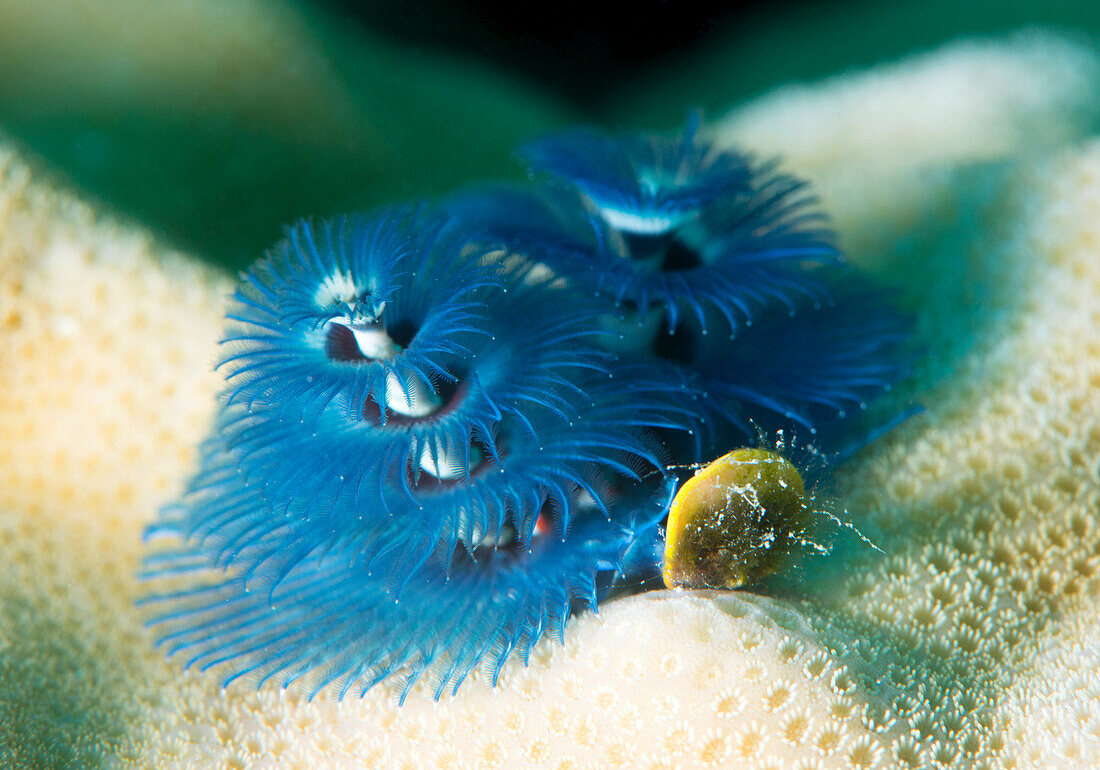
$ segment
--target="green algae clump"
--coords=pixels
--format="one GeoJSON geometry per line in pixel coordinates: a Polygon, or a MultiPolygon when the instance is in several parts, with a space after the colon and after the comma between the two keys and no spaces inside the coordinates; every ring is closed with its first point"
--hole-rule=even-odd
{"type": "Polygon", "coordinates": [[[798,544],[804,542],[812,513],[800,474],[790,462],[774,452],[762,449],[743,448],[729,452],[706,466],[683,485],[674,498],[668,519],[662,577],[667,587],[733,589],[755,582],[778,571],[798,544]]]}

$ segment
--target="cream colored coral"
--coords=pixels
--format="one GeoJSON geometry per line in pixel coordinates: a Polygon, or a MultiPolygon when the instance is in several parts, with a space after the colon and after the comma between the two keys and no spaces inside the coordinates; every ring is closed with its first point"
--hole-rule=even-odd
{"type": "Polygon", "coordinates": [[[734,595],[681,595],[664,591],[609,605],[601,618],[588,616],[571,625],[563,648],[544,641],[535,651],[530,668],[510,663],[496,691],[475,677],[457,698],[433,702],[427,687],[418,687],[402,708],[395,707],[393,693],[380,688],[363,699],[336,703],[323,698],[309,706],[294,695],[233,689],[228,700],[218,697],[203,683],[192,679],[184,692],[191,709],[173,716],[162,731],[174,739],[166,747],[159,739],[146,759],[158,767],[201,767],[235,753],[261,765],[271,746],[284,744],[301,766],[459,767],[713,767],[777,756],[813,762],[828,758],[858,762],[875,757],[878,747],[850,739],[862,730],[867,696],[855,691],[847,665],[821,647],[799,614],[770,602],[734,595]],[[226,731],[212,737],[208,725],[225,723],[226,731]]]}
{"type": "Polygon", "coordinates": [[[156,505],[181,486],[180,470],[194,461],[196,441],[205,434],[219,380],[213,372],[222,303],[233,285],[227,278],[154,244],[148,235],[98,216],[81,202],[29,180],[29,169],[5,148],[0,153],[0,314],[4,344],[0,349],[0,508],[16,511],[67,530],[79,529],[87,550],[102,547],[132,563],[139,546],[132,537],[156,505]]]}
{"type": "MultiPolygon", "coordinates": [[[[635,766],[840,767],[1009,767],[1040,763],[1051,746],[1073,761],[1087,756],[1097,684],[1090,633],[1100,558],[1100,398],[1100,144],[985,175],[953,172],[936,180],[958,200],[990,187],[979,226],[949,228],[958,210],[895,190],[893,211],[915,210],[912,235],[918,246],[908,259],[858,248],[855,259],[899,277],[921,258],[936,266],[982,253],[990,290],[974,293],[978,315],[942,305],[934,353],[951,352],[940,382],[922,396],[929,410],[869,450],[846,470],[839,491],[852,519],[889,553],[885,561],[862,549],[817,562],[793,600],[662,591],[615,602],[569,625],[564,646],[540,644],[529,668],[510,662],[496,690],[476,676],[455,698],[433,703],[420,687],[400,709],[383,687],[360,699],[303,701],[300,693],[236,685],[223,692],[216,677],[180,670],[154,650],[131,605],[141,526],[183,481],[209,417],[216,380],[210,371],[227,282],[41,184],[8,152],[0,167],[0,518],[0,662],[0,758],[27,765],[49,753],[139,767],[635,766]],[[946,342],[964,333],[972,343],[951,349],[946,342]]],[[[930,270],[930,290],[957,291],[955,275],[930,270]]],[[[805,102],[806,121],[827,120],[832,101],[805,102]]]]}
{"type": "Polygon", "coordinates": [[[1036,29],[1003,40],[963,41],[863,72],[839,75],[818,84],[787,86],[733,110],[716,124],[711,132],[719,144],[741,146],[764,157],[779,156],[789,170],[813,181],[848,248],[867,253],[897,245],[889,240],[919,224],[922,209],[950,199],[952,178],[959,164],[971,164],[1054,147],[1089,134],[1100,118],[1094,85],[1100,75],[1100,59],[1092,46],[1036,29]],[[868,233],[885,236],[885,243],[864,243],[868,233]]]}
{"type": "Polygon", "coordinates": [[[844,582],[842,601],[826,602],[824,612],[842,637],[867,636],[878,641],[867,650],[910,697],[919,688],[911,713],[896,713],[916,734],[926,736],[922,757],[942,764],[1013,765],[1018,749],[1006,727],[1008,702],[1043,678],[1027,679],[1043,636],[1090,602],[1100,561],[1100,491],[1094,462],[1100,450],[1100,283],[1096,247],[1100,217],[1100,145],[1093,144],[1021,178],[1015,204],[1005,212],[1012,225],[1003,252],[1006,259],[1018,262],[1029,279],[988,311],[991,320],[976,351],[961,364],[961,372],[925,397],[931,409],[846,473],[849,507],[866,514],[856,521],[873,532],[892,557],[884,566],[844,582]]]}
{"type": "Polygon", "coordinates": [[[1100,680],[1096,673],[1100,670],[1100,618],[1093,607],[1064,623],[1042,643],[1039,653],[1031,662],[1029,672],[1009,693],[1005,708],[1009,723],[1008,732],[1010,739],[1017,747],[1021,766],[1039,768],[1055,765],[1064,768],[1090,768],[1100,765],[1100,680]]]}
{"type": "Polygon", "coordinates": [[[950,160],[972,162],[1065,143],[1093,125],[1098,115],[1091,89],[1100,70],[1096,53],[1089,45],[1043,31],[1027,31],[1004,40],[954,42],[937,51],[920,54],[862,72],[835,76],[820,84],[786,86],[735,109],[710,129],[720,143],[740,142],[755,152],[780,154],[801,174],[813,174],[816,170],[848,168],[854,178],[868,169],[903,168],[950,160]]]}
{"type": "Polygon", "coordinates": [[[211,414],[217,379],[211,371],[222,300],[231,287],[226,278],[153,244],[148,235],[96,215],[87,205],[32,178],[31,170],[5,146],[0,151],[0,561],[0,765],[41,766],[54,762],[78,767],[117,752],[148,719],[146,699],[155,699],[157,683],[141,663],[148,660],[164,671],[133,607],[141,531],[151,512],[180,486],[211,414]]]}

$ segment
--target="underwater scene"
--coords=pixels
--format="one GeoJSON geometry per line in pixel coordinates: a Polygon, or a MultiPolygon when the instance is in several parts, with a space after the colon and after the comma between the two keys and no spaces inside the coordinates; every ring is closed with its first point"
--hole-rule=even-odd
{"type": "Polygon", "coordinates": [[[1100,768],[1100,140],[1100,11],[1091,2],[706,2],[520,7],[495,0],[468,2],[0,0],[0,768],[1100,768]]]}

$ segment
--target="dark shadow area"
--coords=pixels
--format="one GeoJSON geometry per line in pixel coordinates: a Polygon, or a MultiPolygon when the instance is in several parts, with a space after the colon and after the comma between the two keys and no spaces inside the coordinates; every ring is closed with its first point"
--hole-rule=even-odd
{"type": "Polygon", "coordinates": [[[624,83],[644,77],[710,40],[718,31],[737,26],[748,15],[764,15],[821,4],[805,0],[680,0],[641,0],[624,7],[621,3],[568,0],[551,4],[525,4],[502,0],[384,0],[367,4],[352,0],[325,0],[321,3],[347,20],[358,22],[402,44],[474,59],[521,76],[583,110],[599,113],[609,98],[616,98],[624,83]]]}

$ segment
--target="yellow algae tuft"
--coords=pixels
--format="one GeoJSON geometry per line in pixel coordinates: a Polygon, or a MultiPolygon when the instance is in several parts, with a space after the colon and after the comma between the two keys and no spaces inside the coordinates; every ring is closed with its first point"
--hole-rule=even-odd
{"type": "Polygon", "coordinates": [[[756,581],[779,570],[796,547],[805,541],[812,514],[801,476],[791,463],[775,452],[756,448],[744,448],[729,452],[706,466],[683,485],[673,501],[668,518],[663,571],[664,581],[667,587],[733,589],[756,581]]]}

